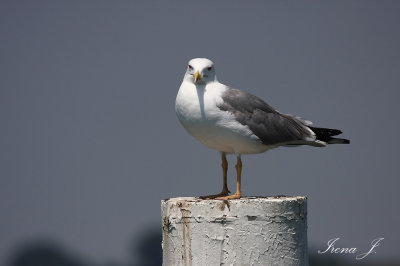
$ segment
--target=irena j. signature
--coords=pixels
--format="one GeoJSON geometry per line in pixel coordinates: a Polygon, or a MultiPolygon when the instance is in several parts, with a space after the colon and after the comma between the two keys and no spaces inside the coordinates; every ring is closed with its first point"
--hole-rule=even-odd
{"type": "Polygon", "coordinates": [[[375,249],[380,245],[384,238],[378,238],[374,239],[371,243],[371,248],[366,252],[360,253],[357,248],[354,247],[350,248],[345,248],[335,247],[336,242],[341,238],[332,238],[327,242],[327,246],[326,250],[322,251],[318,250],[318,254],[332,253],[333,254],[357,254],[355,258],[358,260],[364,259],[365,258],[372,253],[376,253],[375,249]]]}

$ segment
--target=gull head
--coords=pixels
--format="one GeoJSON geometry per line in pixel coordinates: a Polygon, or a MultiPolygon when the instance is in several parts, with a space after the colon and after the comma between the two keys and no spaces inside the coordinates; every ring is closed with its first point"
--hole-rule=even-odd
{"type": "Polygon", "coordinates": [[[195,84],[208,84],[206,83],[217,81],[214,64],[211,60],[204,58],[194,58],[196,59],[191,59],[188,63],[187,69],[185,75],[184,80],[191,82],[195,84]]]}

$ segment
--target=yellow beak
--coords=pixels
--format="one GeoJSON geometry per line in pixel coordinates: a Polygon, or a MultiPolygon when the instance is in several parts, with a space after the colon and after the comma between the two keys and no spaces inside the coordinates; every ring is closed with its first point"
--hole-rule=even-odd
{"type": "Polygon", "coordinates": [[[199,72],[198,70],[194,75],[194,79],[195,83],[196,83],[202,79],[202,77],[200,73],[199,72]]]}

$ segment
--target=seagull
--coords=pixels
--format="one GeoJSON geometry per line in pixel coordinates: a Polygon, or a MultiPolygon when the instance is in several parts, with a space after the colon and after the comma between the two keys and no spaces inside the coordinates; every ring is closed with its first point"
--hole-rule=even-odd
{"type": "Polygon", "coordinates": [[[280,113],[261,99],[249,93],[224,85],[218,81],[214,64],[211,60],[204,58],[196,58],[189,61],[184,77],[176,98],[175,109],[178,118],[183,127],[198,141],[208,147],[220,152],[222,162],[223,178],[223,188],[222,193],[200,197],[210,199],[238,199],[242,198],[241,181],[242,165],[241,154],[257,154],[281,146],[291,146],[306,145],[318,147],[323,147],[329,144],[349,144],[350,140],[332,137],[343,133],[336,129],[313,127],[311,122],[291,115],[280,113]],[[230,196],[227,184],[227,174],[228,166],[226,154],[234,154],[238,158],[235,166],[237,178],[236,192],[230,196]]]}

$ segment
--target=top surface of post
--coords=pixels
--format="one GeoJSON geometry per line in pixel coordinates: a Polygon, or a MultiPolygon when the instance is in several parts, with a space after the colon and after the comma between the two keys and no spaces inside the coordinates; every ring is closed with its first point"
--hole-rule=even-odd
{"type": "Polygon", "coordinates": [[[186,217],[212,219],[220,217],[223,215],[236,218],[243,217],[257,217],[257,219],[261,219],[278,215],[281,217],[286,216],[290,219],[293,217],[301,217],[306,215],[307,205],[307,198],[304,196],[284,196],[280,197],[244,197],[240,199],[230,200],[208,199],[203,199],[192,197],[179,197],[162,200],[162,208],[164,212],[168,212],[168,217],[182,217],[183,214],[186,217]]]}
{"type": "Polygon", "coordinates": [[[166,201],[176,202],[180,201],[195,202],[205,202],[214,201],[223,202],[221,201],[238,202],[259,201],[265,202],[266,201],[271,201],[275,202],[284,201],[298,201],[298,200],[302,201],[307,199],[307,197],[303,196],[269,196],[271,197],[265,196],[246,196],[248,197],[243,197],[239,199],[224,200],[218,199],[203,199],[196,197],[182,197],[170,198],[162,200],[162,202],[168,202],[166,201]]]}
{"type": "Polygon", "coordinates": [[[238,199],[231,200],[209,199],[202,199],[194,197],[183,197],[171,198],[162,200],[162,205],[175,205],[173,204],[181,205],[183,204],[193,206],[202,206],[206,205],[211,207],[216,206],[227,206],[229,210],[232,207],[239,206],[242,208],[247,205],[258,206],[256,205],[265,206],[278,206],[281,204],[285,204],[296,203],[301,205],[307,202],[307,198],[304,196],[278,196],[276,197],[245,197],[238,199]]]}

